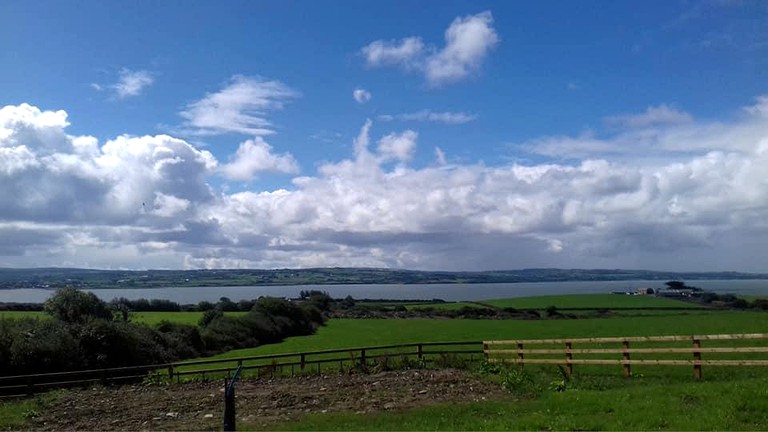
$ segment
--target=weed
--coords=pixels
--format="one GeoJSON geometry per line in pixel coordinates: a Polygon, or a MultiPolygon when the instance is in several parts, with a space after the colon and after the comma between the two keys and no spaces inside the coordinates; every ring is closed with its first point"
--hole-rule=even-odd
{"type": "Polygon", "coordinates": [[[542,387],[532,374],[522,367],[515,367],[506,370],[502,376],[501,385],[503,389],[515,395],[530,397],[539,395],[542,391],[542,387]]]}
{"type": "Polygon", "coordinates": [[[481,375],[499,375],[503,370],[502,366],[498,363],[492,363],[487,360],[483,360],[477,367],[476,371],[481,375]]]}

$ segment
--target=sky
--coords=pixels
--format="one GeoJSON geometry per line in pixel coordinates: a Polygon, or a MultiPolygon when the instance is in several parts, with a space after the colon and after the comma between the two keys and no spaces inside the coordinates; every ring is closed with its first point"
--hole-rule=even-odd
{"type": "Polygon", "coordinates": [[[747,0],[560,1],[185,1],[4,1],[0,3],[0,268],[49,266],[124,269],[371,267],[435,270],[494,270],[539,267],[768,272],[768,2],[747,0]]]}

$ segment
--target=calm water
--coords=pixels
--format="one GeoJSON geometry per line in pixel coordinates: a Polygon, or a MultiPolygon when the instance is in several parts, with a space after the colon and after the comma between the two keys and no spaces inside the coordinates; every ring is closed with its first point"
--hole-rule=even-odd
{"type": "MultiPolygon", "coordinates": [[[[316,285],[263,287],[259,286],[217,287],[178,287],[143,289],[102,289],[90,290],[102,299],[107,301],[117,297],[123,297],[131,299],[166,299],[183,304],[190,304],[205,300],[216,301],[221,297],[227,297],[235,301],[242,299],[253,299],[262,296],[298,297],[300,290],[315,289],[328,292],[333,298],[342,298],[348,295],[358,299],[366,298],[377,299],[430,299],[437,298],[449,301],[476,300],[548,295],[605,293],[642,287],[664,288],[663,281],[601,281],[599,282],[551,282],[529,283],[465,284],[424,284],[402,285],[377,284],[363,285],[316,285]]],[[[768,280],[701,280],[688,282],[690,285],[721,293],[768,296],[768,280]]],[[[0,290],[0,302],[44,302],[54,291],[39,289],[16,289],[14,290],[0,290]]]]}

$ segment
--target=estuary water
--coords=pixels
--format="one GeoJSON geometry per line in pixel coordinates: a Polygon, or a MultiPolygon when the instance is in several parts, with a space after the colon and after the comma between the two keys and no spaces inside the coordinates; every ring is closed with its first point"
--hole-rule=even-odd
{"type": "MultiPolygon", "coordinates": [[[[551,295],[609,293],[613,291],[626,291],[641,287],[664,288],[664,281],[656,280],[650,281],[639,280],[635,281],[598,281],[472,284],[410,284],[406,285],[392,284],[330,285],[274,286],[200,287],[178,287],[135,289],[99,289],[89,290],[105,301],[120,297],[131,299],[166,299],[182,304],[193,304],[202,301],[217,301],[222,297],[227,297],[234,301],[269,296],[296,298],[301,290],[319,290],[328,292],[333,298],[343,298],[349,295],[356,299],[440,299],[448,301],[474,301],[491,299],[551,295]]],[[[760,295],[768,297],[768,280],[695,280],[686,283],[719,293],[731,293],[739,295],[760,295]]],[[[0,302],[24,302],[37,303],[44,302],[55,291],[42,289],[0,290],[0,302]]]]}

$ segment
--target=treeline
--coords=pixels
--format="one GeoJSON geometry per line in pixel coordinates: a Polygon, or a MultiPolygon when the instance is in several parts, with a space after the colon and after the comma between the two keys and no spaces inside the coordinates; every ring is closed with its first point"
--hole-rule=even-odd
{"type": "MultiPolygon", "coordinates": [[[[242,300],[235,302],[227,297],[221,297],[218,302],[202,301],[196,304],[181,304],[165,299],[144,299],[144,298],[133,300],[122,297],[111,300],[110,303],[116,311],[122,311],[127,310],[133,312],[177,312],[181,311],[202,312],[217,309],[224,311],[238,311],[247,312],[251,310],[255,304],[257,300],[242,300]]],[[[44,311],[43,303],[24,303],[8,302],[6,303],[0,303],[0,311],[44,311]]]]}
{"type": "Polygon", "coordinates": [[[153,327],[130,322],[130,303],[115,301],[107,304],[93,294],[66,287],[58,291],[43,306],[52,319],[0,319],[0,375],[15,375],[164,363],[189,358],[215,354],[232,349],[251,347],[280,341],[286,337],[312,334],[324,321],[330,299],[327,294],[319,293],[298,304],[284,299],[265,297],[253,301],[251,309],[241,317],[225,316],[220,302],[205,313],[198,326],[181,324],[164,321],[153,327]]]}

